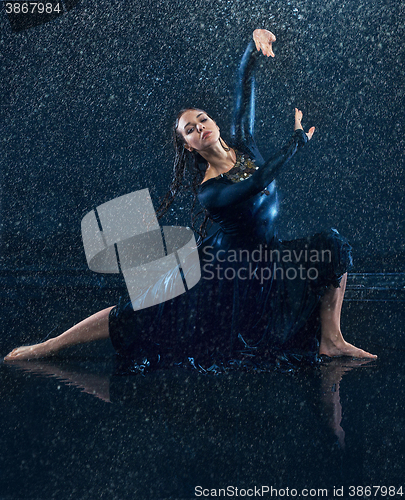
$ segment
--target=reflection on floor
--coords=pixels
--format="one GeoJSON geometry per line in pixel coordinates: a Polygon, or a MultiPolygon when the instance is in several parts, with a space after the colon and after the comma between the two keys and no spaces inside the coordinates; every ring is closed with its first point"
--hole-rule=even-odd
{"type": "Polygon", "coordinates": [[[345,300],[357,300],[366,301],[370,300],[381,301],[405,301],[405,273],[354,273],[348,275],[348,285],[345,300]]]}
{"type": "MultiPolygon", "coordinates": [[[[384,485],[399,489],[403,482],[405,403],[404,331],[405,315],[403,304],[404,275],[368,275],[350,275],[347,300],[344,304],[342,323],[346,338],[377,354],[380,359],[370,363],[344,359],[290,371],[275,370],[267,373],[230,372],[221,375],[203,374],[189,370],[165,370],[144,375],[120,377],[114,374],[114,357],[108,341],[94,347],[73,348],[57,358],[0,366],[2,380],[0,404],[2,419],[1,435],[4,452],[0,459],[0,499],[161,499],[196,498],[196,486],[216,491],[229,487],[244,489],[266,486],[278,490],[311,488],[328,490],[328,497],[333,497],[333,488],[344,488],[344,498],[351,498],[349,486],[384,485]]],[[[114,303],[120,284],[112,287],[92,287],[87,283],[69,286],[69,280],[50,282],[37,286],[41,276],[27,276],[1,292],[6,312],[2,322],[2,353],[21,342],[36,341],[55,329],[52,336],[93,311],[114,303]]]]}

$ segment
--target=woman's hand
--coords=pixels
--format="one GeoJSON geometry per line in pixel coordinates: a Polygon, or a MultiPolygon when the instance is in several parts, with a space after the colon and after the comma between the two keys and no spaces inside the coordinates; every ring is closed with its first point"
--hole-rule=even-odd
{"type": "MultiPolygon", "coordinates": [[[[301,122],[303,117],[303,113],[297,108],[295,108],[295,121],[294,130],[300,129],[303,130],[303,128],[301,122]]],[[[309,140],[311,139],[315,130],[315,127],[311,127],[307,133],[306,134],[309,140]]]]}
{"type": "Polygon", "coordinates": [[[261,29],[256,29],[253,33],[253,39],[255,43],[256,47],[258,51],[262,50],[263,55],[267,56],[275,57],[272,48],[272,43],[276,41],[276,38],[274,34],[267,30],[261,29]]]}

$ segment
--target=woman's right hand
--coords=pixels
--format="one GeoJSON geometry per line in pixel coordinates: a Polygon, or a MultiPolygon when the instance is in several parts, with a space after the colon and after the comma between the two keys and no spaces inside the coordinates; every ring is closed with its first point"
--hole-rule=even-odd
{"type": "MultiPolygon", "coordinates": [[[[297,108],[295,108],[295,119],[294,130],[300,129],[303,130],[302,124],[301,123],[303,116],[303,115],[302,111],[297,108]]],[[[307,133],[306,134],[309,140],[311,139],[315,130],[315,127],[311,127],[307,133]]]]}
{"type": "Polygon", "coordinates": [[[263,55],[267,56],[275,57],[272,48],[272,43],[276,41],[275,35],[269,31],[264,29],[256,29],[253,33],[253,39],[255,43],[256,47],[258,51],[262,50],[263,55]]]}

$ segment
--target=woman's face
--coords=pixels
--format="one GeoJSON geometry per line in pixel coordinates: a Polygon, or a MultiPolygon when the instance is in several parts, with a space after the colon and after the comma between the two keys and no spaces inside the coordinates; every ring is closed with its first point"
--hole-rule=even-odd
{"type": "Polygon", "coordinates": [[[200,110],[189,109],[182,114],[178,122],[177,130],[182,136],[185,142],[185,148],[190,151],[195,150],[198,152],[203,151],[208,149],[218,142],[220,135],[219,128],[216,124],[204,111],[200,110]]]}

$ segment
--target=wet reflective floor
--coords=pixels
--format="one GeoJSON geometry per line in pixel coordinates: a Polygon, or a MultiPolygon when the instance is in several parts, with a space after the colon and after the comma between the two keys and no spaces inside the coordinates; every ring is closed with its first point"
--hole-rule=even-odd
{"type": "MultiPolygon", "coordinates": [[[[347,299],[343,307],[342,325],[346,339],[379,355],[378,361],[369,363],[345,359],[292,371],[277,370],[266,373],[229,372],[217,375],[199,373],[184,369],[159,371],[142,375],[120,376],[114,375],[114,354],[108,341],[93,345],[73,348],[55,358],[1,366],[1,434],[2,445],[0,487],[0,499],[169,499],[219,496],[220,489],[246,496],[257,488],[264,498],[280,498],[295,489],[298,497],[306,489],[327,489],[328,498],[338,497],[335,491],[344,491],[340,498],[363,498],[366,490],[354,490],[349,487],[392,487],[396,490],[373,489],[369,497],[401,498],[401,491],[405,492],[403,465],[405,453],[405,400],[404,331],[405,319],[402,275],[351,275],[348,281],[347,299]]],[[[118,287],[93,289],[79,283],[74,288],[67,278],[64,286],[38,288],[37,277],[9,285],[1,297],[6,311],[2,327],[2,354],[21,342],[38,341],[54,329],[53,336],[97,309],[114,304],[118,287]]]]}

